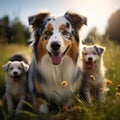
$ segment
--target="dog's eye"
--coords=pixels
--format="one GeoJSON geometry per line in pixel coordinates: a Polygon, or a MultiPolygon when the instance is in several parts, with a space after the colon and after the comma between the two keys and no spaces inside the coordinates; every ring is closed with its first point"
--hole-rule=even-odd
{"type": "Polygon", "coordinates": [[[66,39],[71,40],[72,40],[72,36],[70,32],[69,34],[69,32],[65,30],[66,31],[62,31],[62,34],[66,39]]]}
{"type": "Polygon", "coordinates": [[[13,70],[13,67],[11,67],[8,69],[13,70]]]}
{"type": "Polygon", "coordinates": [[[95,55],[98,53],[94,52],[92,53],[95,55]]]}
{"type": "Polygon", "coordinates": [[[48,38],[54,33],[50,31],[45,31],[44,34],[44,40],[50,39],[48,38]]]}
{"type": "Polygon", "coordinates": [[[84,53],[84,55],[87,55],[87,53],[84,53]]]}
{"type": "Polygon", "coordinates": [[[23,68],[19,67],[17,68],[20,70],[23,68]]]}
{"type": "Polygon", "coordinates": [[[67,35],[69,33],[65,30],[63,31],[62,32],[63,35],[67,35]]]}
{"type": "Polygon", "coordinates": [[[44,35],[45,34],[46,36],[50,36],[54,33],[50,31],[45,31],[44,35]]]}

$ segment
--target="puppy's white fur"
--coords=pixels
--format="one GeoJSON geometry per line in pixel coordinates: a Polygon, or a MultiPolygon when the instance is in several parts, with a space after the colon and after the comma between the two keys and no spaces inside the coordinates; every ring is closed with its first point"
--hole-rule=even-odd
{"type": "Polygon", "coordinates": [[[23,105],[23,101],[25,98],[25,91],[26,75],[27,70],[28,72],[29,65],[25,64],[23,61],[19,62],[21,61],[7,61],[9,62],[4,65],[3,66],[4,71],[6,72],[5,76],[6,84],[6,91],[5,96],[7,101],[8,111],[10,112],[13,108],[13,104],[12,97],[17,98],[19,100],[18,104],[16,108],[16,115],[18,112],[19,114],[23,105]]]}
{"type": "Polygon", "coordinates": [[[84,76],[82,82],[81,87],[81,91],[82,89],[85,98],[88,104],[90,105],[94,104],[92,102],[91,95],[95,95],[97,96],[99,101],[102,102],[106,101],[105,100],[104,90],[106,86],[105,83],[105,68],[103,64],[103,60],[102,56],[105,49],[106,48],[104,48],[100,46],[84,46],[82,52],[82,60],[84,76]]]}

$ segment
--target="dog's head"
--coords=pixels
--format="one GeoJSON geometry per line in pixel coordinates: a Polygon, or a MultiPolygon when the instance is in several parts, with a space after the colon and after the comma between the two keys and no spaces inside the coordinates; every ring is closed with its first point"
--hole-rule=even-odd
{"type": "Polygon", "coordinates": [[[102,46],[98,46],[94,45],[96,46],[84,46],[82,52],[84,64],[85,64],[87,68],[91,69],[94,68],[95,64],[98,62],[100,62],[101,58],[102,54],[103,55],[105,48],[101,47],[102,46]]]}
{"type": "Polygon", "coordinates": [[[67,54],[73,61],[74,62],[76,62],[79,50],[79,37],[78,32],[82,25],[87,24],[87,19],[84,17],[74,13],[67,12],[64,16],[56,17],[58,18],[52,17],[51,18],[49,13],[41,13],[29,17],[29,24],[32,25],[34,36],[33,47],[35,55],[38,61],[40,62],[43,56],[47,54],[52,59],[50,59],[53,64],[56,65],[60,64],[67,54]]]}
{"type": "Polygon", "coordinates": [[[7,61],[9,62],[4,65],[3,66],[4,71],[8,73],[11,78],[15,81],[16,81],[20,80],[21,76],[25,74],[24,73],[28,71],[29,65],[24,63],[23,61],[19,62],[20,61],[7,61]]]}

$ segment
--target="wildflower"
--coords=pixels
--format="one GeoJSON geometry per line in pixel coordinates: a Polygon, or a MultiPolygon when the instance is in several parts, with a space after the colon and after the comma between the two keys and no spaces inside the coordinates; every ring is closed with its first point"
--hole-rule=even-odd
{"type": "Polygon", "coordinates": [[[106,85],[108,86],[113,84],[114,83],[110,80],[106,79],[105,82],[106,85]]]}
{"type": "Polygon", "coordinates": [[[116,86],[118,87],[116,88],[117,92],[119,92],[120,94],[120,84],[116,86]]]}
{"type": "Polygon", "coordinates": [[[116,97],[119,98],[120,98],[120,92],[116,92],[116,97]]]}
{"type": "Polygon", "coordinates": [[[95,75],[90,75],[91,80],[94,81],[97,79],[93,76],[95,75]]]}
{"type": "Polygon", "coordinates": [[[61,82],[61,85],[65,87],[68,85],[67,80],[66,82],[65,80],[61,82]]]}

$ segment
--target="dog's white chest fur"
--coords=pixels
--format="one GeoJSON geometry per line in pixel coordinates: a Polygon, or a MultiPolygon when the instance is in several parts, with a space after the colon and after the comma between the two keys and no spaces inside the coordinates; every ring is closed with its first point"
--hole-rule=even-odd
{"type": "Polygon", "coordinates": [[[74,64],[70,58],[68,57],[67,57],[63,60],[62,64],[58,65],[57,66],[52,64],[50,61],[50,59],[48,55],[47,56],[46,54],[42,60],[41,64],[39,66],[40,69],[42,69],[43,74],[45,77],[45,78],[47,81],[46,85],[43,85],[43,89],[45,93],[48,98],[48,99],[52,99],[60,102],[61,100],[63,103],[63,99],[65,100],[70,98],[77,87],[74,86],[75,82],[73,80],[76,74],[74,74],[78,71],[77,70],[74,64]],[[66,81],[67,82],[67,86],[62,85],[61,83],[62,81],[66,81]],[[48,67],[45,67],[46,66],[48,67]]]}

